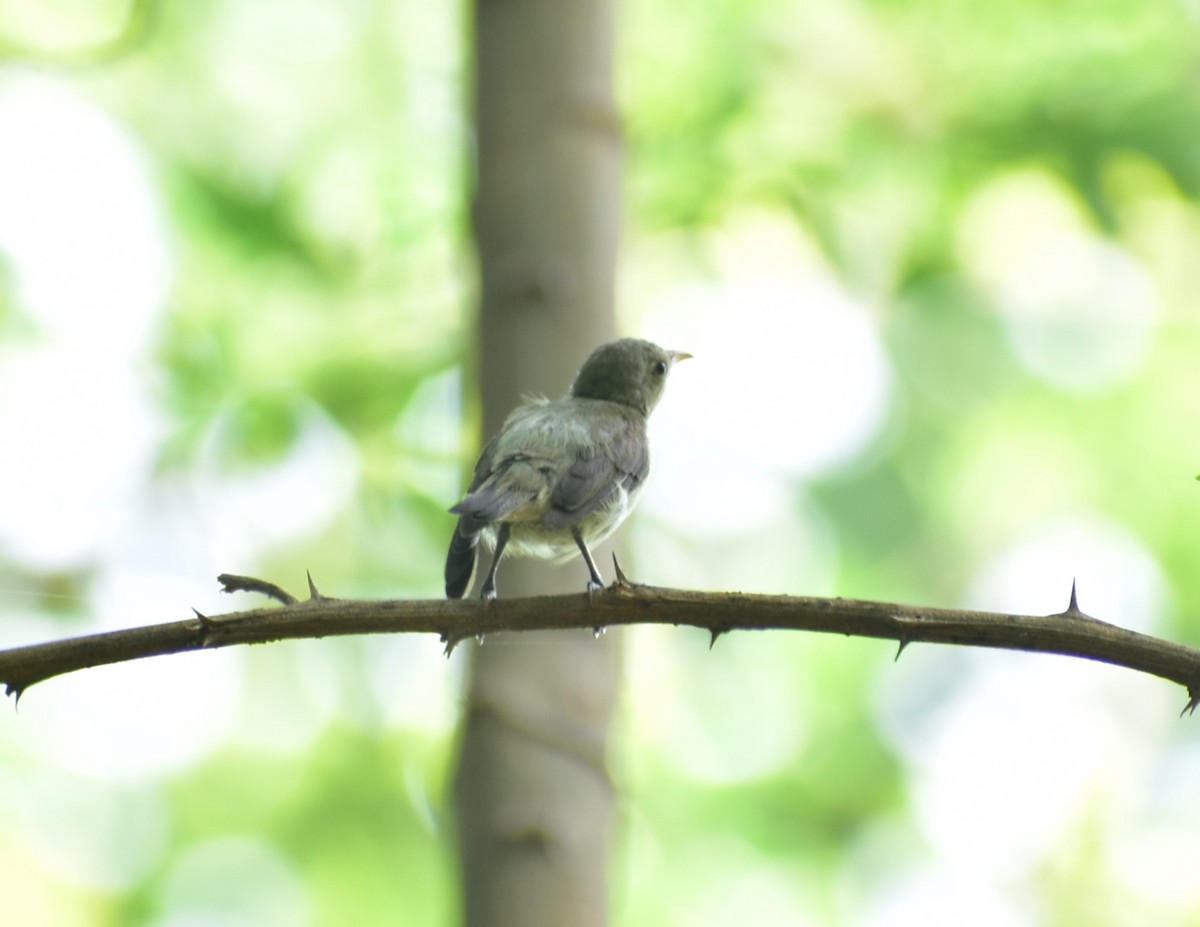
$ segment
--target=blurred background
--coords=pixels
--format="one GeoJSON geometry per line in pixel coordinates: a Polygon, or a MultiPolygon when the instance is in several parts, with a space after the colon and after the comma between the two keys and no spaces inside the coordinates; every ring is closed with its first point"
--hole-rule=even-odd
{"type": "MultiPolygon", "coordinates": [[[[1192,645],[1200,644],[1200,485],[1200,6],[1190,0],[787,2],[633,0],[620,6],[618,67],[627,156],[619,310],[623,330],[690,353],[654,418],[655,468],[638,514],[617,537],[630,575],[660,586],[868,598],[1035,613],[1063,610],[1075,578],[1082,609],[1099,618],[1192,645]]],[[[259,574],[300,592],[306,567],[331,596],[434,597],[479,411],[468,362],[476,291],[470,246],[469,9],[403,0],[215,0],[203,4],[0,0],[0,647],[253,606],[217,593],[218,571],[259,574]]],[[[613,886],[615,923],[622,925],[812,925],[1200,925],[1200,721],[1175,718],[1186,694],[1161,680],[1063,658],[913,645],[896,664],[888,642],[780,633],[727,635],[710,653],[705,631],[643,627],[627,634],[627,692],[612,760],[625,830],[613,886]]],[[[464,668],[430,636],[294,642],[118,665],[46,682],[0,712],[0,890],[7,922],[24,925],[448,924],[459,916],[447,789],[464,668]]]]}

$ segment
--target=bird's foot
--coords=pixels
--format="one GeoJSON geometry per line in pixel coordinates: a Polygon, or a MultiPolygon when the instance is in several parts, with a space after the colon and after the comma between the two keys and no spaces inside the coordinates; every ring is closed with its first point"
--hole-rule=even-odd
{"type": "MultiPolygon", "coordinates": [[[[602,592],[605,588],[604,583],[596,578],[594,578],[587,583],[587,594],[590,600],[597,592],[602,592]]],[[[593,627],[593,637],[598,639],[604,635],[606,628],[603,626],[597,626],[593,627]]]]}

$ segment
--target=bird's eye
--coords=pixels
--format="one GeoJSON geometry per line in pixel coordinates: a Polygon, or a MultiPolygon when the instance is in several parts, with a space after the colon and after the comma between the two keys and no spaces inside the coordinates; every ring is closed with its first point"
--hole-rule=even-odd
{"type": "Polygon", "coordinates": [[[663,361],[659,361],[654,364],[653,370],[655,374],[660,376],[665,374],[667,371],[667,364],[663,361]]]}

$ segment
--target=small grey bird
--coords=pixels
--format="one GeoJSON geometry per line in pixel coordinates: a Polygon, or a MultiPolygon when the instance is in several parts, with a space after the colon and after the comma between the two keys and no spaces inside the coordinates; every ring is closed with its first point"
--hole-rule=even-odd
{"type": "Polygon", "coordinates": [[[446,596],[461,599],[472,583],[479,540],[494,552],[482,589],[482,598],[495,598],[497,569],[504,553],[562,562],[578,551],[589,570],[588,591],[604,587],[588,546],[605,540],[631,512],[650,468],[646,420],[661,397],[667,376],[674,363],[692,355],[663,349],[645,340],[623,339],[600,346],[586,360],[567,395],[557,400],[534,399],[513,411],[479,457],[467,495],[449,511],[460,516],[444,567],[446,596]]]}

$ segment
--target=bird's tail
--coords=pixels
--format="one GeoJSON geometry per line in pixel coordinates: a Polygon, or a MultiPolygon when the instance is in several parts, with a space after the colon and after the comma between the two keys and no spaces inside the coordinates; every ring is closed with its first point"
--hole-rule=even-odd
{"type": "Polygon", "coordinates": [[[463,531],[463,525],[461,519],[452,537],[447,557],[444,574],[446,595],[451,599],[462,598],[470,587],[475,569],[478,534],[467,535],[463,531]]]}

